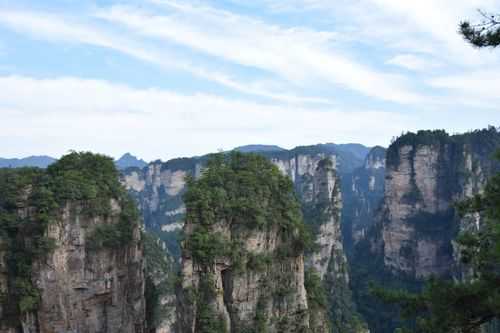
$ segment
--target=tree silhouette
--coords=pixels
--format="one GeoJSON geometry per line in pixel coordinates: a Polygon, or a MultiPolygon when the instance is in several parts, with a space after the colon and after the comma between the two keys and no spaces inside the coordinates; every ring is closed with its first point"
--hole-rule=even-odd
{"type": "Polygon", "coordinates": [[[479,48],[486,47],[490,47],[494,48],[500,45],[500,15],[487,13],[481,10],[479,10],[480,15],[482,16],[483,20],[476,24],[471,24],[470,22],[466,21],[461,22],[459,28],[460,28],[460,32],[465,39],[474,46],[479,48]]]}

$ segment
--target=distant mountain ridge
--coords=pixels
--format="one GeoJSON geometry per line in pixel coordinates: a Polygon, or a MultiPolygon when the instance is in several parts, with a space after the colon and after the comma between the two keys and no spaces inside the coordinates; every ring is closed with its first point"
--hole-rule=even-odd
{"type": "Polygon", "coordinates": [[[244,153],[249,153],[254,152],[252,153],[263,152],[272,152],[279,151],[283,151],[287,150],[283,148],[275,145],[269,145],[253,144],[251,145],[247,145],[234,148],[233,150],[238,151],[244,153]]]}
{"type": "Polygon", "coordinates": [[[43,155],[41,156],[31,156],[23,158],[0,158],[0,168],[9,168],[30,167],[34,167],[45,168],[56,161],[56,159],[52,157],[43,155]]]}
{"type": "MultiPolygon", "coordinates": [[[[31,156],[23,158],[0,158],[0,168],[13,168],[30,167],[47,168],[51,164],[57,161],[57,159],[46,155],[39,156],[31,156]]],[[[130,153],[126,153],[121,157],[115,161],[117,168],[123,170],[130,167],[136,167],[141,168],[145,167],[148,163],[143,160],[138,158],[130,153]]]]}
{"type": "Polygon", "coordinates": [[[149,164],[142,159],[140,159],[133,155],[129,153],[125,153],[122,157],[115,161],[115,163],[118,168],[123,170],[130,167],[133,167],[142,168],[149,164]]]}

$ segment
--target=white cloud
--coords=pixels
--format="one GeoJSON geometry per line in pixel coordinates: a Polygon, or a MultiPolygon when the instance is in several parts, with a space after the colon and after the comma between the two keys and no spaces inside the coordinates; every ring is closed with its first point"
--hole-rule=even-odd
{"type": "Polygon", "coordinates": [[[162,15],[155,14],[133,7],[116,6],[99,12],[96,16],[111,22],[125,25],[135,32],[146,36],[174,42],[213,56],[241,65],[253,67],[274,73],[296,84],[305,85],[320,81],[352,90],[374,98],[401,103],[409,103],[421,101],[421,96],[413,92],[405,78],[395,75],[388,75],[356,62],[331,46],[335,34],[302,28],[285,28],[275,25],[271,25],[256,19],[209,7],[196,6],[172,1],[161,1],[157,0],[153,2],[164,4],[168,9],[166,14],[162,15]]]}
{"type": "Polygon", "coordinates": [[[500,3],[496,0],[423,0],[419,1],[409,0],[375,0],[357,1],[339,0],[335,1],[327,0],[292,0],[285,2],[277,0],[255,0],[259,3],[267,5],[269,9],[277,10],[314,11],[317,16],[326,20],[330,19],[339,31],[349,32],[358,42],[371,43],[380,46],[382,42],[386,49],[392,48],[401,52],[423,52],[431,54],[435,57],[458,65],[471,66],[484,65],[492,63],[498,64],[498,57],[492,54],[486,54],[473,48],[466,43],[458,33],[458,23],[465,19],[479,20],[476,9],[482,9],[493,12],[500,12],[500,3]]]}
{"type": "Polygon", "coordinates": [[[312,111],[297,107],[274,106],[202,94],[185,95],[157,89],[134,89],[124,85],[97,80],[86,80],[75,78],[38,79],[18,76],[0,77],[0,112],[2,119],[0,126],[0,139],[9,141],[9,145],[2,145],[1,156],[16,156],[40,153],[58,155],[70,149],[100,151],[117,157],[126,150],[135,152],[148,159],[175,157],[191,154],[202,154],[222,148],[229,149],[238,145],[253,143],[272,143],[287,147],[322,142],[342,142],[355,140],[370,144],[386,144],[392,135],[396,135],[414,121],[412,117],[377,111],[312,111]]]}
{"type": "Polygon", "coordinates": [[[155,64],[167,70],[172,69],[180,69],[189,73],[194,76],[212,81],[241,93],[260,96],[288,103],[310,103],[331,104],[330,99],[305,96],[300,96],[284,91],[274,91],[261,86],[260,82],[249,82],[231,78],[228,74],[193,65],[190,61],[183,60],[180,56],[171,50],[164,48],[154,48],[142,41],[136,41],[129,38],[124,38],[119,34],[108,31],[95,25],[86,24],[70,18],[43,13],[20,11],[1,11],[0,16],[0,23],[9,27],[19,32],[28,34],[37,38],[41,38],[55,42],[64,42],[78,44],[85,44],[112,49],[143,61],[155,64]]]}
{"type": "Polygon", "coordinates": [[[423,58],[422,56],[418,56],[411,54],[398,54],[385,63],[398,66],[414,71],[429,71],[441,67],[441,64],[431,60],[423,58]]]}
{"type": "Polygon", "coordinates": [[[429,85],[436,88],[446,89],[454,96],[459,96],[471,100],[475,100],[477,104],[488,105],[497,109],[500,102],[500,95],[498,89],[500,86],[500,70],[496,69],[475,71],[462,74],[441,76],[429,80],[429,85]]]}

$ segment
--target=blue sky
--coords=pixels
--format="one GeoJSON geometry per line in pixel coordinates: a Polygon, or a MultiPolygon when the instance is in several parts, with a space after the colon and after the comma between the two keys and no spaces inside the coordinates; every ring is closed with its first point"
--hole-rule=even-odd
{"type": "Polygon", "coordinates": [[[61,155],[71,149],[101,152],[116,157],[128,151],[150,160],[195,155],[252,143],[275,144],[285,147],[326,142],[388,145],[392,137],[409,130],[440,128],[458,132],[500,124],[500,50],[477,50],[467,45],[457,33],[457,26],[461,19],[478,20],[477,8],[500,12],[500,3],[492,0],[365,0],[361,1],[345,0],[205,0],[87,1],[57,0],[43,1],[0,1],[0,157],[17,157],[35,154],[61,155]]]}

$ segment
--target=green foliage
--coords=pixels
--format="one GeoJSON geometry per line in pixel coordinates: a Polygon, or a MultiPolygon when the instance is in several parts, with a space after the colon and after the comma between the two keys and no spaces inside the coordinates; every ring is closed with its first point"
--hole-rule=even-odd
{"type": "Polygon", "coordinates": [[[399,164],[399,158],[400,160],[399,152],[400,148],[404,146],[410,146],[414,147],[425,145],[437,145],[445,143],[450,140],[450,136],[443,130],[421,130],[416,133],[409,132],[398,137],[389,147],[386,152],[387,165],[395,166],[399,164]]]}
{"type": "Polygon", "coordinates": [[[196,303],[197,307],[196,326],[195,331],[201,333],[227,333],[226,324],[224,318],[219,317],[214,309],[211,302],[214,298],[213,282],[212,278],[208,273],[207,275],[202,276],[198,290],[198,298],[196,303]]]}
{"type": "Polygon", "coordinates": [[[279,225],[283,230],[292,233],[303,224],[299,204],[295,197],[291,181],[280,173],[278,169],[263,157],[252,154],[245,154],[234,152],[227,156],[221,155],[214,155],[207,163],[207,168],[200,179],[196,181],[190,180],[188,184],[188,189],[184,198],[187,209],[186,219],[195,224],[208,225],[223,221],[231,225],[243,225],[250,229],[263,227],[269,224],[279,225]]]}
{"type": "Polygon", "coordinates": [[[402,135],[392,142],[386,153],[387,162],[387,166],[398,166],[400,157],[399,152],[400,148],[404,146],[412,146],[414,151],[419,146],[441,146],[447,144],[454,147],[455,150],[464,145],[470,145],[473,151],[483,152],[486,151],[493,151],[500,143],[500,133],[495,127],[491,126],[484,129],[471,131],[463,134],[454,135],[450,135],[443,130],[421,130],[416,133],[409,132],[402,135]]]}
{"type": "Polygon", "coordinates": [[[466,21],[460,23],[459,30],[463,37],[472,45],[479,48],[484,47],[490,47],[494,48],[500,45],[500,15],[487,14],[481,11],[480,12],[483,17],[483,21],[477,25],[473,25],[466,21]]]}
{"type": "Polygon", "coordinates": [[[302,221],[302,217],[299,204],[294,194],[291,181],[280,173],[278,169],[263,157],[257,155],[234,152],[229,155],[218,154],[209,159],[207,163],[207,168],[199,180],[188,179],[188,189],[184,198],[187,210],[186,219],[194,224],[195,228],[186,241],[186,248],[190,250],[194,258],[200,262],[210,263],[217,257],[228,255],[235,247],[221,235],[214,232],[211,227],[217,223],[226,223],[232,230],[245,229],[250,230],[255,229],[264,230],[273,226],[279,226],[280,235],[288,246],[290,256],[295,256],[303,252],[305,248],[311,245],[311,237],[302,221]]]}
{"type": "Polygon", "coordinates": [[[268,254],[261,253],[263,254],[258,254],[248,253],[247,256],[247,267],[249,270],[256,271],[262,271],[264,270],[272,264],[273,260],[273,256],[272,256],[268,254]]]}
{"type": "Polygon", "coordinates": [[[138,220],[138,214],[135,206],[119,183],[117,173],[112,159],[101,155],[71,152],[44,170],[33,168],[9,169],[0,169],[0,240],[6,247],[7,272],[9,285],[8,292],[3,298],[4,318],[16,326],[21,314],[35,310],[39,303],[39,293],[32,283],[32,266],[35,261],[41,259],[52,251],[55,245],[54,240],[46,237],[47,226],[58,218],[62,208],[69,202],[76,202],[83,208],[81,213],[91,216],[103,215],[107,216],[111,213],[110,200],[115,199],[122,208],[119,222],[116,226],[106,225],[97,227],[96,233],[102,238],[102,244],[118,247],[117,238],[121,244],[131,240],[134,223],[138,220]]]}
{"type": "Polygon", "coordinates": [[[121,209],[118,223],[102,224],[96,226],[92,233],[86,238],[90,249],[95,249],[105,248],[116,249],[128,244],[133,240],[133,234],[137,221],[139,221],[139,214],[134,202],[125,195],[121,198],[121,209]]]}
{"type": "MultiPolygon", "coordinates": [[[[201,276],[194,300],[197,310],[196,332],[223,332],[226,326],[213,309],[214,294],[211,269],[214,262],[219,259],[230,260],[230,266],[227,270],[228,277],[244,271],[268,271],[271,279],[281,287],[276,290],[268,290],[263,280],[260,288],[277,302],[283,301],[293,290],[289,278],[280,272],[270,270],[274,259],[287,259],[301,255],[312,243],[311,236],[303,222],[300,205],[295,195],[291,181],[263,156],[234,152],[226,155],[221,154],[213,155],[207,162],[207,167],[199,179],[188,179],[188,187],[184,197],[186,208],[186,220],[191,224],[192,228],[185,238],[184,247],[191,255],[195,263],[200,266],[201,276]],[[251,253],[246,251],[243,242],[248,233],[255,232],[276,232],[280,242],[279,251],[266,253],[251,253]],[[231,231],[227,233],[221,233],[221,229],[231,231]]],[[[265,332],[264,328],[267,324],[267,315],[264,311],[267,300],[261,300],[255,319],[256,328],[240,328],[250,332],[265,332]]]]}
{"type": "Polygon", "coordinates": [[[328,303],[328,298],[321,279],[318,273],[312,269],[307,269],[305,272],[304,283],[307,293],[308,304],[312,309],[313,312],[316,309],[323,309],[327,307],[328,303]]]}
{"type": "Polygon", "coordinates": [[[266,304],[268,300],[264,297],[260,296],[258,301],[256,309],[256,314],[254,320],[255,326],[255,330],[254,328],[253,332],[258,333],[267,333],[268,331],[267,327],[268,325],[268,314],[266,310],[266,304]]]}
{"type": "Polygon", "coordinates": [[[352,265],[350,274],[351,280],[352,290],[356,305],[359,312],[367,322],[372,332],[392,332],[399,326],[406,324],[405,320],[401,318],[399,308],[394,304],[384,302],[372,293],[372,285],[383,285],[385,288],[398,290],[403,289],[413,292],[417,292],[421,290],[422,286],[422,282],[402,273],[395,274],[385,267],[383,256],[375,255],[372,248],[373,242],[377,242],[382,237],[380,228],[370,228],[366,237],[356,244],[353,261],[357,265],[352,265]]]}
{"type": "Polygon", "coordinates": [[[23,168],[21,169],[0,169],[0,240],[6,248],[6,255],[8,282],[9,286],[7,293],[3,298],[4,320],[16,324],[19,314],[34,310],[39,302],[39,293],[32,283],[32,261],[41,258],[52,250],[54,242],[45,236],[45,231],[52,218],[52,211],[56,206],[52,194],[47,185],[47,179],[42,170],[31,168],[23,168]]]}
{"type": "Polygon", "coordinates": [[[205,226],[198,226],[189,237],[186,245],[191,251],[193,258],[198,262],[209,265],[213,263],[216,258],[219,258],[230,254],[229,249],[229,244],[220,233],[212,232],[205,226]]]}
{"type": "Polygon", "coordinates": [[[106,215],[110,214],[110,198],[116,199],[125,197],[124,190],[118,180],[119,174],[115,166],[112,158],[101,155],[88,152],[73,152],[64,156],[58,161],[47,168],[47,173],[49,177],[49,186],[53,193],[56,201],[59,205],[63,205],[66,201],[81,201],[84,205],[84,213],[91,216],[106,215]]]}
{"type": "Polygon", "coordinates": [[[144,231],[143,236],[144,245],[144,253],[146,273],[145,299],[146,301],[146,320],[149,330],[156,328],[168,316],[173,314],[173,310],[169,308],[170,304],[162,304],[162,299],[166,296],[173,295],[176,281],[175,268],[172,260],[168,257],[166,252],[160,245],[160,240],[154,235],[144,231]]]}

